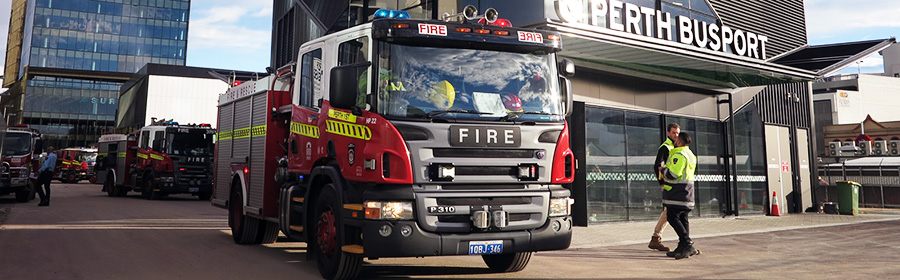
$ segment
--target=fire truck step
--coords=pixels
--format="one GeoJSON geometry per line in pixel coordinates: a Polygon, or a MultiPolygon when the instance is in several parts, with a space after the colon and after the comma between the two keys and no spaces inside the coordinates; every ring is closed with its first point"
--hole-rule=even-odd
{"type": "Polygon", "coordinates": [[[362,246],[360,245],[346,245],[341,247],[342,251],[354,254],[363,254],[364,252],[364,250],[362,246]]]}
{"type": "Polygon", "coordinates": [[[303,203],[305,199],[304,197],[292,197],[292,201],[299,203],[303,203]]]}
{"type": "Polygon", "coordinates": [[[303,226],[292,225],[291,224],[290,229],[298,232],[303,232],[304,229],[303,226]]]}

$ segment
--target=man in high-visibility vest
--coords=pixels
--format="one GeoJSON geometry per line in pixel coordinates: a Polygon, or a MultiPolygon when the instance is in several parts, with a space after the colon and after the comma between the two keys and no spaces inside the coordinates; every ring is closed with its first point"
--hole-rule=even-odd
{"type": "Polygon", "coordinates": [[[694,174],[697,162],[696,157],[687,145],[692,141],[688,133],[681,132],[674,142],[675,148],[671,150],[668,160],[664,167],[660,167],[660,171],[663,175],[665,182],[663,189],[663,203],[667,210],[667,220],[679,237],[679,243],[675,250],[667,253],[667,256],[677,259],[688,258],[701,252],[693,247],[693,243],[689,235],[689,227],[688,214],[694,207],[694,174]]]}
{"type": "MultiPolygon", "coordinates": [[[[659,173],[660,167],[664,166],[668,159],[670,150],[674,149],[673,141],[677,138],[680,132],[680,126],[676,123],[669,123],[666,128],[666,140],[660,145],[653,167],[653,172],[657,173],[658,184],[662,187],[666,186],[665,185],[664,177],[660,171],[659,173]]],[[[663,251],[670,251],[670,248],[664,245],[661,240],[661,235],[667,224],[667,212],[664,206],[662,211],[655,227],[654,232],[648,245],[648,248],[663,251]]]]}

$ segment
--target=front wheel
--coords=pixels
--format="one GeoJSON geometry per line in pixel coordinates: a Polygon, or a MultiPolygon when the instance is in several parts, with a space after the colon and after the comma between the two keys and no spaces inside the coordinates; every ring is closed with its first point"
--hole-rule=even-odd
{"type": "Polygon", "coordinates": [[[155,186],[153,176],[144,176],[142,192],[142,197],[149,200],[157,200],[163,196],[158,192],[154,191],[155,186]]]}
{"type": "Polygon", "coordinates": [[[523,270],[529,262],[533,252],[520,252],[516,253],[512,253],[492,255],[483,255],[482,258],[486,265],[492,270],[496,272],[515,272],[523,270]]]}
{"type": "Polygon", "coordinates": [[[335,280],[336,279],[352,279],[357,277],[362,264],[362,255],[352,254],[342,251],[343,241],[346,234],[346,229],[341,221],[341,202],[338,200],[335,188],[333,184],[329,184],[324,186],[315,206],[315,216],[316,220],[314,232],[315,236],[315,245],[310,247],[315,248],[318,267],[321,274],[325,279],[335,280]]]}
{"type": "Polygon", "coordinates": [[[25,186],[16,191],[15,195],[17,201],[23,203],[28,202],[34,199],[35,197],[36,189],[34,185],[30,182],[28,182],[25,186]]]}

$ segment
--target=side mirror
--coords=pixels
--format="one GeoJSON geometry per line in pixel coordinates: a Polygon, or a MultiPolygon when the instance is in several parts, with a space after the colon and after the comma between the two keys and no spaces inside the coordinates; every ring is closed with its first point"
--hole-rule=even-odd
{"type": "Polygon", "coordinates": [[[560,74],[564,77],[569,78],[573,77],[575,73],[575,66],[574,62],[566,58],[562,58],[558,63],[558,70],[560,74]]]}
{"type": "Polygon", "coordinates": [[[344,65],[332,68],[330,75],[330,97],[329,101],[331,105],[336,108],[351,110],[365,105],[360,103],[360,94],[365,94],[365,92],[360,92],[360,83],[366,83],[368,78],[368,72],[366,71],[371,64],[371,62],[360,63],[344,65]]]}
{"type": "Polygon", "coordinates": [[[564,107],[565,117],[569,117],[573,111],[574,101],[572,86],[571,81],[565,77],[560,77],[560,88],[561,88],[564,107]]]}

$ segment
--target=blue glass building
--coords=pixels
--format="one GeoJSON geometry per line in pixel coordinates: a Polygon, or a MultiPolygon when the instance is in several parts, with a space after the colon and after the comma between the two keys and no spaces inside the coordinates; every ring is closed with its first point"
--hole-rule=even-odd
{"type": "Polygon", "coordinates": [[[189,8],[189,0],[13,0],[11,24],[4,85],[10,87],[9,95],[0,100],[10,124],[24,123],[41,131],[50,144],[57,147],[86,146],[96,142],[102,132],[113,130],[120,87],[147,63],[185,65],[189,8]]]}

